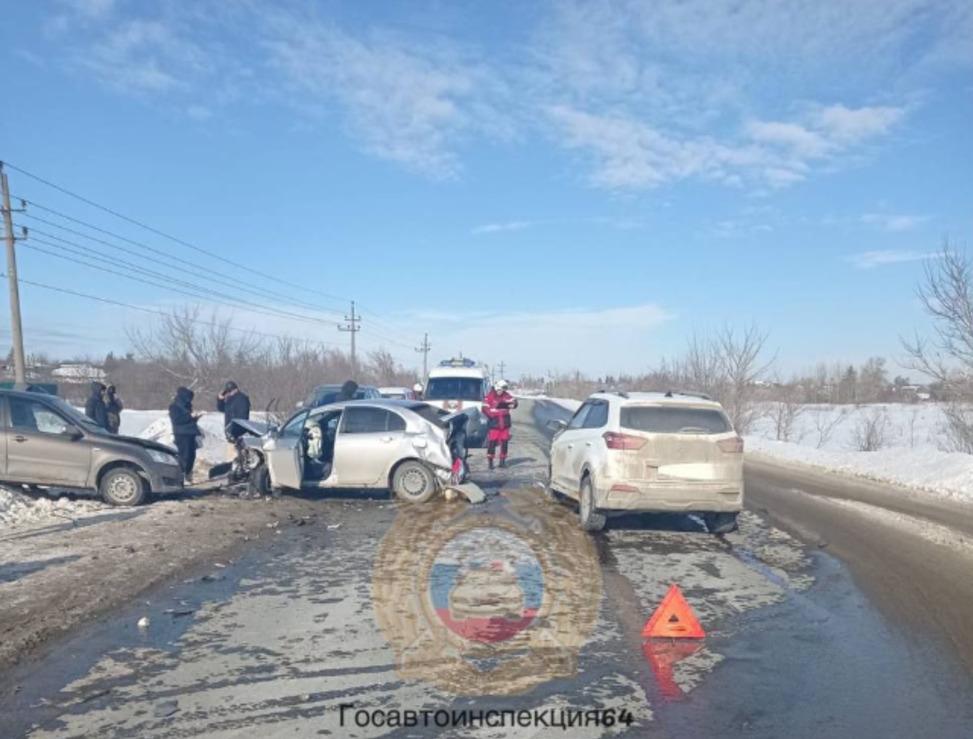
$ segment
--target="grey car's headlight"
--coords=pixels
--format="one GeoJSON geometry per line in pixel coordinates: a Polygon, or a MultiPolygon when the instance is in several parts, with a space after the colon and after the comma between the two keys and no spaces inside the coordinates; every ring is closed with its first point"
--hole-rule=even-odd
{"type": "Polygon", "coordinates": [[[161,464],[178,465],[178,459],[174,455],[164,452],[156,450],[147,450],[149,457],[154,461],[161,464]]]}

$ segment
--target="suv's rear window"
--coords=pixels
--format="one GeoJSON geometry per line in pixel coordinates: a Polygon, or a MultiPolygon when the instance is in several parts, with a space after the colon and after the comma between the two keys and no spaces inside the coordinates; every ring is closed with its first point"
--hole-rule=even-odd
{"type": "Polygon", "coordinates": [[[483,380],[475,378],[439,377],[430,379],[423,394],[423,400],[458,400],[483,401],[483,380]]]}
{"type": "Polygon", "coordinates": [[[729,421],[721,411],[711,409],[659,406],[638,406],[621,408],[620,424],[623,428],[652,433],[720,434],[731,430],[729,421]]]}

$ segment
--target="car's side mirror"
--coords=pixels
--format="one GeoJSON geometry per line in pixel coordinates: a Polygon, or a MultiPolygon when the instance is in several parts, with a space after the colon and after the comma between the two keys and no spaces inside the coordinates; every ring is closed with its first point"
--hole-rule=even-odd
{"type": "Polygon", "coordinates": [[[83,438],[83,434],[80,430],[75,427],[65,427],[59,434],[67,438],[72,441],[77,441],[83,438]]]}
{"type": "Polygon", "coordinates": [[[559,419],[555,419],[547,422],[546,426],[550,430],[554,432],[558,432],[563,430],[567,428],[567,422],[563,420],[559,419]]]}

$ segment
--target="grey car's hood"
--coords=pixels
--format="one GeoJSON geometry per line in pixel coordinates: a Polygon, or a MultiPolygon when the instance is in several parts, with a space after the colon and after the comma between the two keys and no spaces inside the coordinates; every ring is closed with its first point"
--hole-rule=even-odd
{"type": "Polygon", "coordinates": [[[163,452],[170,454],[176,454],[175,448],[155,441],[131,436],[103,434],[106,439],[113,441],[119,441],[141,447],[146,449],[163,452]]]}

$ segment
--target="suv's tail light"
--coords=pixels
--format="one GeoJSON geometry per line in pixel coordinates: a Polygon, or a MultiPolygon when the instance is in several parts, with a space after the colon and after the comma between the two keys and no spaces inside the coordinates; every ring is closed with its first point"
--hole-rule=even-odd
{"type": "Polygon", "coordinates": [[[603,435],[607,448],[614,450],[639,450],[646,444],[647,439],[640,437],[606,431],[603,435]]]}
{"type": "Polygon", "coordinates": [[[744,449],[744,440],[738,436],[730,439],[724,439],[717,442],[717,444],[720,450],[726,453],[743,453],[744,449]]]}

